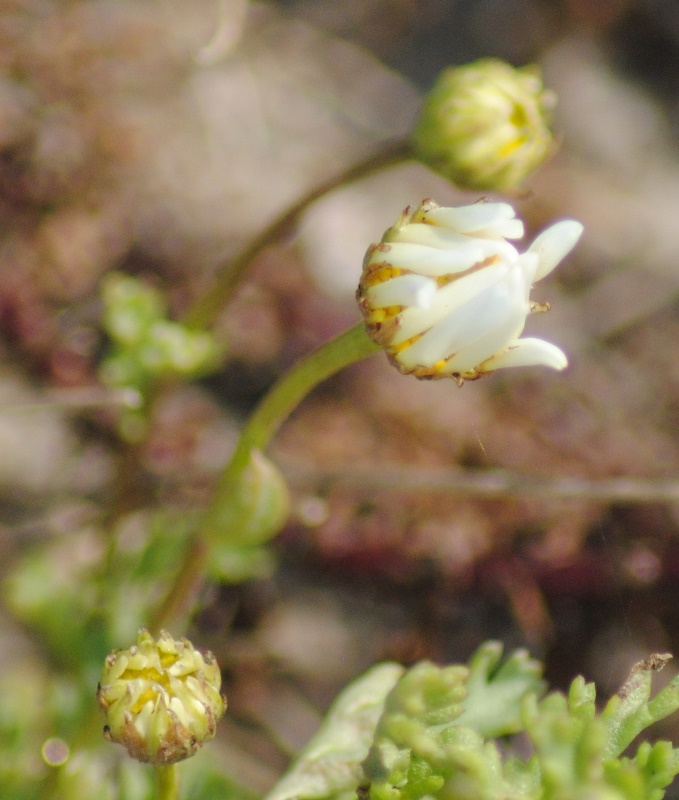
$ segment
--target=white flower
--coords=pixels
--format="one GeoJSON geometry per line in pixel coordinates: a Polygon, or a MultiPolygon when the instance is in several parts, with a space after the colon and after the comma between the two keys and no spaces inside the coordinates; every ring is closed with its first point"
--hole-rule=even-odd
{"type": "Polygon", "coordinates": [[[523,225],[509,204],[483,202],[456,208],[444,208],[427,199],[417,210],[406,209],[399,221],[385,233],[381,243],[372,245],[367,252],[357,296],[370,336],[383,347],[399,371],[421,378],[452,377],[460,384],[502,367],[544,365],[560,371],[568,365],[566,356],[557,346],[537,338],[519,338],[529,314],[550,309],[529,299],[532,284],[551,272],[576,243],[584,229],[580,223],[568,220],[554,224],[539,235],[525,253],[520,253],[508,240],[523,237],[523,225]]]}

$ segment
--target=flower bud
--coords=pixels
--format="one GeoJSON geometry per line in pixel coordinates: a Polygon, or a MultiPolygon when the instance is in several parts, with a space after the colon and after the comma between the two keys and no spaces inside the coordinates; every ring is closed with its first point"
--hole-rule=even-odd
{"type": "Polygon", "coordinates": [[[106,717],[105,738],[125,746],[130,756],[140,761],[156,764],[170,764],[189,757],[215,735],[216,725],[226,708],[226,699],[220,694],[221,678],[218,665],[210,652],[201,655],[186,638],[177,641],[163,630],[156,641],[145,628],[138,633],[138,643],[127,650],[117,650],[107,656],[97,695],[99,704],[106,717]]]}
{"type": "Polygon", "coordinates": [[[214,510],[210,518],[210,525],[215,541],[224,540],[230,545],[237,546],[250,546],[264,543],[278,533],[288,519],[290,508],[289,492],[285,480],[276,466],[260,450],[252,450],[247,464],[239,475],[236,486],[214,510]]]}
{"type": "Polygon", "coordinates": [[[536,338],[519,339],[529,313],[548,310],[549,306],[529,300],[532,284],[549,273],[573,247],[583,231],[578,221],[560,221],[540,234],[526,252],[520,254],[508,240],[523,237],[523,225],[510,205],[503,203],[482,203],[456,208],[443,208],[427,199],[415,211],[407,208],[395,226],[386,231],[381,243],[371,245],[366,254],[357,297],[370,337],[383,348],[394,365],[403,373],[426,379],[450,376],[461,385],[464,380],[472,380],[501,367],[544,365],[560,371],[568,365],[565,354],[554,345],[536,338]]]}
{"type": "Polygon", "coordinates": [[[102,297],[104,304],[104,327],[112,342],[111,352],[102,363],[100,373],[103,381],[112,386],[130,386],[143,392],[159,378],[178,376],[192,377],[209,372],[218,364],[219,349],[212,335],[206,332],[193,330],[180,323],[167,320],[164,299],[159,291],[135,278],[112,272],[102,283],[102,297]]]}
{"type": "Polygon", "coordinates": [[[162,320],[153,324],[149,329],[145,340],[139,350],[139,361],[149,374],[166,374],[189,375],[209,370],[217,362],[218,350],[212,335],[205,332],[193,331],[175,322],[162,320]]]}
{"type": "Polygon", "coordinates": [[[464,189],[505,191],[519,187],[527,175],[540,165],[553,148],[553,140],[548,124],[547,110],[554,102],[554,94],[544,89],[537,67],[516,68],[498,59],[483,59],[467,65],[445,70],[426,98],[412,137],[416,157],[433,170],[464,189]]]}
{"type": "Polygon", "coordinates": [[[164,316],[165,310],[160,293],[154,288],[145,284],[138,279],[116,272],[108,274],[103,280],[101,291],[104,308],[104,324],[109,336],[118,343],[128,347],[140,343],[144,338],[148,329],[164,316]]]}

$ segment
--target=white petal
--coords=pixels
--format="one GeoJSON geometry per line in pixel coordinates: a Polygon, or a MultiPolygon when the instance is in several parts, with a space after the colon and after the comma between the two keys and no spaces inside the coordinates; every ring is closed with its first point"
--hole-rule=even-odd
{"type": "Polygon", "coordinates": [[[408,348],[399,354],[399,361],[408,367],[420,365],[430,366],[468,348],[472,350],[468,357],[472,363],[460,371],[473,367],[504,347],[512,339],[520,333],[525,322],[527,307],[523,299],[521,281],[514,275],[500,281],[496,281],[461,304],[455,303],[455,308],[408,348]]]}
{"type": "Polygon", "coordinates": [[[386,249],[378,248],[374,250],[367,265],[385,264],[420,274],[436,277],[463,272],[488,256],[482,246],[474,244],[472,239],[467,242],[449,250],[443,250],[422,245],[402,242],[392,242],[384,246],[386,249]]]}
{"type": "Polygon", "coordinates": [[[392,236],[387,243],[391,244],[397,242],[423,245],[432,248],[447,250],[455,249],[459,247],[467,248],[472,243],[476,246],[482,248],[485,257],[497,255],[504,260],[512,262],[518,258],[518,253],[515,247],[503,239],[471,238],[448,229],[422,223],[406,225],[392,236]]]}
{"type": "Polygon", "coordinates": [[[469,234],[475,238],[492,238],[521,239],[524,234],[524,226],[522,221],[517,219],[509,219],[511,220],[502,221],[492,226],[475,230],[469,234]]]}
{"type": "Polygon", "coordinates": [[[486,360],[481,366],[481,371],[491,371],[499,368],[542,365],[557,370],[562,370],[569,364],[566,355],[556,346],[546,341],[535,338],[523,338],[509,343],[508,348],[486,360]]]}
{"type": "Polygon", "coordinates": [[[386,243],[401,242],[420,244],[441,249],[448,249],[469,244],[469,238],[452,230],[419,222],[421,223],[410,223],[389,233],[386,239],[386,243]]]}
{"type": "Polygon", "coordinates": [[[523,227],[521,221],[514,219],[515,212],[511,205],[504,203],[486,203],[482,202],[460,207],[438,207],[422,213],[425,218],[433,223],[464,234],[472,234],[478,230],[488,229],[498,236],[505,236],[504,230],[508,222],[512,223],[507,230],[516,232],[520,229],[518,236],[511,236],[507,238],[520,238],[523,234],[523,227]]]}
{"type": "Polygon", "coordinates": [[[527,251],[519,256],[518,265],[523,273],[526,287],[526,297],[527,299],[533,284],[537,279],[535,277],[540,265],[539,253],[533,252],[529,252],[527,251]]]}
{"type": "Polygon", "coordinates": [[[540,262],[534,280],[539,280],[549,274],[570,251],[575,246],[583,231],[583,226],[578,222],[571,220],[565,220],[552,225],[540,234],[534,241],[527,252],[538,252],[540,262]]]}
{"type": "Polygon", "coordinates": [[[515,316],[508,314],[503,321],[496,320],[496,325],[483,336],[477,340],[466,345],[451,356],[447,363],[446,371],[452,373],[463,373],[477,369],[494,354],[505,349],[508,342],[516,340],[523,330],[525,319],[523,315],[515,316]]]}
{"type": "Polygon", "coordinates": [[[367,289],[365,293],[370,305],[375,308],[383,308],[389,306],[401,306],[423,308],[430,308],[438,290],[436,281],[419,275],[407,274],[390,279],[367,289]]]}
{"type": "MultiPolygon", "coordinates": [[[[390,344],[396,345],[435,326],[448,317],[457,314],[467,304],[474,301],[477,296],[497,284],[505,280],[510,269],[504,264],[500,263],[487,266],[483,269],[461,278],[439,289],[429,309],[406,308],[399,316],[399,327],[390,344]]],[[[452,351],[438,356],[442,359],[452,351]]]]}
{"type": "Polygon", "coordinates": [[[445,310],[436,310],[435,305],[428,309],[416,308],[407,308],[398,315],[398,327],[390,343],[392,345],[397,345],[413,337],[426,331],[441,320],[445,315],[445,310]]]}

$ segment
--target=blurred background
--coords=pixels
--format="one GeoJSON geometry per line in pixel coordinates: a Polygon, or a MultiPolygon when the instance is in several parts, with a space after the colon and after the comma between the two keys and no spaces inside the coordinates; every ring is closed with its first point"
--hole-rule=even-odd
{"type": "MultiPolygon", "coordinates": [[[[0,571],[7,590],[0,616],[0,665],[6,681],[14,669],[69,672],[38,605],[89,584],[102,556],[101,534],[116,488],[122,454],[114,410],[82,410],[76,399],[101,390],[96,371],[107,346],[101,323],[100,280],[113,268],[144,279],[165,293],[175,318],[208,286],[212,275],[301,194],[410,130],[424,94],[443,68],[488,55],[541,66],[546,83],[559,96],[553,119],[560,149],[512,200],[530,238],[556,218],[578,218],[586,227],[579,247],[533,294],[553,310],[528,321],[528,332],[557,343],[571,358],[566,373],[512,369],[460,388],[452,382],[421,382],[399,375],[379,354],[320,386],[285,425],[270,451],[293,489],[293,517],[264,557],[237,579],[210,581],[189,634],[197,646],[212,648],[223,667],[230,708],[218,747],[224,764],[256,795],[268,788],[311,734],[337,691],[367,666],[381,659],[462,661],[488,637],[526,648],[546,662],[547,676],[557,689],[581,672],[607,694],[616,690],[634,662],[656,651],[679,652],[679,265],[677,246],[679,203],[679,5],[672,0],[300,0],[260,3],[243,0],[0,0],[0,571]],[[17,588],[17,575],[45,554],[41,569],[17,588]]],[[[333,192],[310,208],[295,234],[261,254],[216,328],[229,345],[224,368],[205,380],[168,388],[157,403],[147,439],[135,450],[135,482],[117,516],[118,531],[132,554],[158,508],[191,509],[204,503],[249,409],[296,359],[359,319],[354,297],[364,253],[407,205],[431,196],[444,206],[476,201],[416,163],[406,163],[333,192]]],[[[679,741],[678,723],[664,734],[679,741]]]]}

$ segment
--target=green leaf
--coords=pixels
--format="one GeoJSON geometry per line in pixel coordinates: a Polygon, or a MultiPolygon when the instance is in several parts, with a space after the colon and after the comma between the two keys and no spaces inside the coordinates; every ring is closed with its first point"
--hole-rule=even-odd
{"type": "Polygon", "coordinates": [[[520,729],[522,700],[527,693],[541,692],[541,667],[523,651],[517,651],[502,663],[502,646],[492,642],[482,646],[471,659],[469,666],[459,665],[440,667],[424,661],[408,671],[389,694],[373,745],[364,764],[364,770],[370,782],[370,800],[417,800],[427,797],[479,800],[510,797],[514,791],[524,794],[527,770],[516,768],[505,776],[499,749],[487,736],[511,733],[520,729]]]}
{"type": "MultiPolygon", "coordinates": [[[[655,656],[634,666],[629,679],[600,715],[596,710],[596,688],[581,677],[574,679],[567,694],[552,691],[542,699],[541,666],[519,650],[502,662],[502,647],[493,642],[483,645],[466,665],[437,666],[428,662],[418,663],[400,676],[391,674],[392,688],[387,692],[383,683],[379,705],[375,705],[371,725],[374,736],[361,770],[356,749],[349,751],[338,745],[331,713],[320,734],[267,800],[290,800],[312,798],[379,800],[661,800],[665,790],[679,772],[679,751],[668,742],[642,743],[635,754],[623,758],[617,756],[646,726],[679,708],[679,678],[673,680],[651,700],[651,674],[665,663],[667,656],[655,656]],[[495,739],[513,732],[524,734],[520,740],[495,739]]],[[[367,737],[361,737],[361,750],[367,750],[367,737]]]]}
{"type": "Polygon", "coordinates": [[[608,727],[609,737],[606,756],[618,756],[642,731],[653,723],[667,716],[679,708],[679,676],[675,677],[650,703],[652,672],[661,670],[672,656],[668,654],[654,654],[648,659],[634,665],[626,682],[616,695],[612,697],[601,715],[608,727]]]}
{"type": "Polygon", "coordinates": [[[523,697],[530,692],[540,694],[543,688],[541,664],[530,657],[526,650],[516,650],[502,663],[502,645],[498,642],[487,642],[476,651],[469,664],[470,674],[466,684],[467,696],[462,705],[463,710],[456,724],[470,727],[486,737],[502,736],[519,731],[521,727],[521,705],[523,697]]]}
{"type": "Polygon", "coordinates": [[[289,770],[269,793],[265,800],[305,800],[309,798],[353,798],[363,778],[361,763],[365,758],[374,736],[376,725],[383,710],[385,697],[404,672],[403,666],[392,663],[384,663],[374,667],[351,684],[341,693],[329,711],[322,726],[307,745],[289,770]]]}

